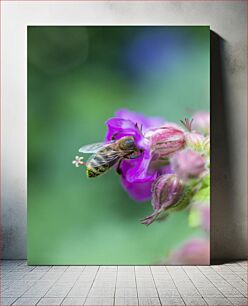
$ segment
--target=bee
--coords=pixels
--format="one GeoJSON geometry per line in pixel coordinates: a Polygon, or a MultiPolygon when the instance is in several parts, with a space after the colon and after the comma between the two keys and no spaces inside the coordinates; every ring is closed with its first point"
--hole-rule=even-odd
{"type": "Polygon", "coordinates": [[[84,146],[79,149],[79,152],[84,153],[93,153],[86,163],[86,173],[89,178],[96,177],[104,173],[108,170],[114,166],[117,166],[116,170],[118,174],[121,174],[120,166],[122,161],[125,159],[131,159],[138,158],[143,151],[138,149],[132,136],[126,136],[117,140],[113,140],[107,143],[97,143],[84,146]]]}

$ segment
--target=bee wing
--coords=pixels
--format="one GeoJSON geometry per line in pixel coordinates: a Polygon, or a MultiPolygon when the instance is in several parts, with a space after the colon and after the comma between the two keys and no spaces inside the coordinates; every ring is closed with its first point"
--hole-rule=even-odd
{"type": "Polygon", "coordinates": [[[93,159],[97,160],[97,166],[100,166],[108,164],[110,168],[112,166],[122,157],[119,152],[115,150],[110,150],[112,151],[108,151],[108,153],[103,155],[94,154],[88,159],[87,163],[90,163],[93,159]]]}
{"type": "Polygon", "coordinates": [[[95,153],[108,144],[101,142],[98,143],[96,143],[83,146],[79,149],[79,152],[84,153],[95,153]]]}

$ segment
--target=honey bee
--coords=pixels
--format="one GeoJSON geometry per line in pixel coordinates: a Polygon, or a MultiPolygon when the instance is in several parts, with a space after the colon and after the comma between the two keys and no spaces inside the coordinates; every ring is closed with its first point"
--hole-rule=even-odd
{"type": "Polygon", "coordinates": [[[123,159],[133,159],[139,157],[143,150],[138,149],[132,136],[126,136],[117,140],[113,140],[107,143],[97,143],[84,146],[79,149],[79,152],[84,153],[94,153],[88,160],[86,163],[86,173],[89,178],[95,177],[100,175],[104,173],[111,168],[116,165],[116,170],[118,174],[121,174],[120,166],[123,159]]]}

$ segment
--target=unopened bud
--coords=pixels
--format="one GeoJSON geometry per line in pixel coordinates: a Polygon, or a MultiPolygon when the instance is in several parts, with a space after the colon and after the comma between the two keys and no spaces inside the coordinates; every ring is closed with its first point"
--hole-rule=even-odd
{"type": "Polygon", "coordinates": [[[180,179],[186,181],[191,178],[195,178],[199,177],[201,173],[205,170],[205,160],[204,158],[201,154],[190,149],[185,149],[179,152],[178,152],[173,156],[171,160],[171,164],[172,168],[180,179]]]}
{"type": "Polygon", "coordinates": [[[170,156],[174,153],[183,148],[185,144],[185,135],[184,137],[185,132],[181,129],[175,125],[170,124],[172,125],[166,125],[154,130],[147,135],[149,137],[150,141],[150,145],[152,153],[160,158],[165,158],[170,156]]]}
{"type": "Polygon", "coordinates": [[[141,222],[144,224],[148,225],[152,223],[158,216],[168,208],[178,203],[184,192],[184,186],[181,180],[174,174],[166,174],[159,177],[154,183],[152,189],[152,204],[154,211],[151,215],[145,218],[141,222]]]}

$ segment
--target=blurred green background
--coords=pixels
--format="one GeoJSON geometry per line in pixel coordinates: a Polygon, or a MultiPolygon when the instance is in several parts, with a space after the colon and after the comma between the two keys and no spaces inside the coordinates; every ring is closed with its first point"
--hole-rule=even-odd
{"type": "Polygon", "coordinates": [[[88,179],[82,169],[73,167],[72,162],[80,146],[103,140],[106,131],[104,122],[119,108],[128,108],[146,115],[161,116],[167,120],[177,122],[199,110],[209,110],[209,68],[210,54],[209,27],[204,26],[186,27],[118,27],[30,26],[28,30],[28,264],[155,264],[165,260],[170,251],[187,238],[203,235],[199,230],[189,228],[186,211],[172,215],[164,222],[156,222],[147,227],[139,223],[140,219],[151,213],[152,209],[150,202],[136,203],[122,189],[117,174],[113,171],[95,179],[88,179]]]}

